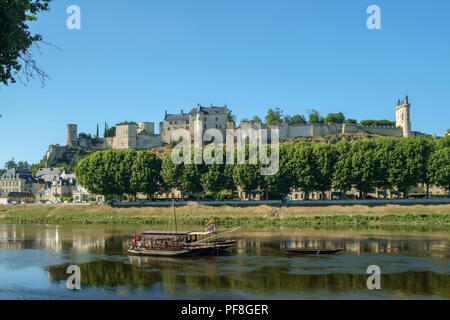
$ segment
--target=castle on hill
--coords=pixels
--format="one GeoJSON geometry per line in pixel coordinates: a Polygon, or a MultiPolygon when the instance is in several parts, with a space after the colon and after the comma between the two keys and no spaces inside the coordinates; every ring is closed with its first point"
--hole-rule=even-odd
{"type": "MultiPolygon", "coordinates": [[[[78,136],[77,124],[68,124],[66,130],[66,147],[79,147],[91,150],[107,150],[111,149],[122,150],[145,150],[161,146],[170,143],[171,132],[178,129],[187,129],[193,137],[194,121],[201,121],[203,130],[214,128],[222,132],[225,137],[226,129],[237,129],[234,123],[228,121],[228,106],[210,106],[206,107],[199,105],[186,114],[183,110],[178,114],[168,114],[166,110],[164,119],[159,125],[159,134],[155,133],[155,122],[127,123],[117,124],[115,136],[95,139],[83,136],[78,136]]],[[[261,129],[273,130],[278,128],[280,141],[291,138],[321,136],[362,132],[397,137],[405,137],[421,135],[421,133],[411,131],[410,104],[407,96],[402,100],[398,100],[395,110],[396,122],[395,126],[363,126],[359,124],[345,123],[339,123],[289,124],[285,123],[277,124],[267,124],[250,121],[242,121],[238,128],[247,129],[252,128],[256,130],[261,129]]],[[[63,158],[68,148],[59,146],[51,145],[47,154],[47,165],[57,163],[58,159],[63,158]]]]}

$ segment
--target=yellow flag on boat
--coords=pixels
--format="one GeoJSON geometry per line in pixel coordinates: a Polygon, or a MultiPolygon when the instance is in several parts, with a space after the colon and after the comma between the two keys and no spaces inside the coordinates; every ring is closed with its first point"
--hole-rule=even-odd
{"type": "Polygon", "coordinates": [[[214,217],[206,224],[206,228],[207,227],[211,224],[215,223],[215,217],[214,217]]]}

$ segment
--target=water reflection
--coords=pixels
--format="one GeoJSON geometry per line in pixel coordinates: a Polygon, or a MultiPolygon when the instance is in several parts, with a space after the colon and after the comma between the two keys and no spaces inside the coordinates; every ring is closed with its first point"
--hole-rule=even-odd
{"type": "MultiPolygon", "coordinates": [[[[218,294],[228,297],[286,297],[291,298],[308,297],[319,292],[321,297],[332,298],[337,296],[401,298],[414,296],[450,299],[450,235],[443,233],[428,234],[412,236],[386,233],[374,233],[320,230],[250,230],[235,235],[241,240],[227,254],[218,256],[183,258],[162,258],[127,256],[126,251],[133,235],[149,228],[145,226],[76,226],[0,225],[0,267],[4,278],[25,263],[29,267],[37,267],[44,271],[50,284],[62,289],[68,276],[66,272],[68,265],[76,264],[81,268],[83,290],[81,294],[88,294],[94,288],[120,291],[126,295],[137,295],[136,290],[142,290],[145,296],[196,298],[218,294]],[[288,248],[344,248],[344,252],[328,257],[317,257],[290,255],[284,251],[288,248]],[[366,287],[366,267],[377,263],[382,269],[382,292],[370,292],[366,287]],[[36,253],[41,250],[47,252],[44,256],[36,253]]],[[[0,281],[0,298],[2,290],[0,281]]]]}

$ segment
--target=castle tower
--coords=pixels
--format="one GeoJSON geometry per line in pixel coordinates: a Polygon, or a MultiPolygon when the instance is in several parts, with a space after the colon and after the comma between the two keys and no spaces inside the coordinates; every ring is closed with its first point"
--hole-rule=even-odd
{"type": "Polygon", "coordinates": [[[66,144],[69,146],[76,146],[77,144],[77,125],[75,124],[67,124],[66,129],[66,144]]]}
{"type": "Polygon", "coordinates": [[[410,105],[408,101],[408,96],[405,96],[404,100],[402,101],[399,100],[397,105],[395,109],[396,117],[396,127],[401,127],[403,130],[403,137],[407,137],[411,136],[411,131],[410,110],[410,105]]]}
{"type": "Polygon", "coordinates": [[[116,140],[114,149],[123,150],[135,149],[137,145],[137,136],[138,124],[127,123],[125,124],[120,124],[116,125],[116,140]]]}

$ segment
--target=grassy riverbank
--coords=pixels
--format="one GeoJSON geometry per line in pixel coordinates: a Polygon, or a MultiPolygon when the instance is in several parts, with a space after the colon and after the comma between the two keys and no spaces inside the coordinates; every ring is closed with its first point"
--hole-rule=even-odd
{"type": "MultiPolygon", "coordinates": [[[[368,206],[360,205],[309,207],[291,207],[280,210],[278,207],[263,205],[251,207],[221,206],[207,206],[193,203],[189,205],[177,207],[177,221],[182,224],[204,224],[212,217],[216,217],[220,225],[238,225],[248,223],[254,223],[264,225],[299,226],[330,225],[384,225],[388,226],[397,225],[415,225],[438,226],[450,229],[450,205],[392,205],[368,206]]],[[[169,207],[165,208],[148,207],[138,208],[115,208],[104,205],[77,205],[65,204],[63,205],[34,205],[0,206],[0,222],[13,223],[71,223],[92,224],[96,223],[149,224],[168,224],[173,223],[173,209],[169,207]]]]}

